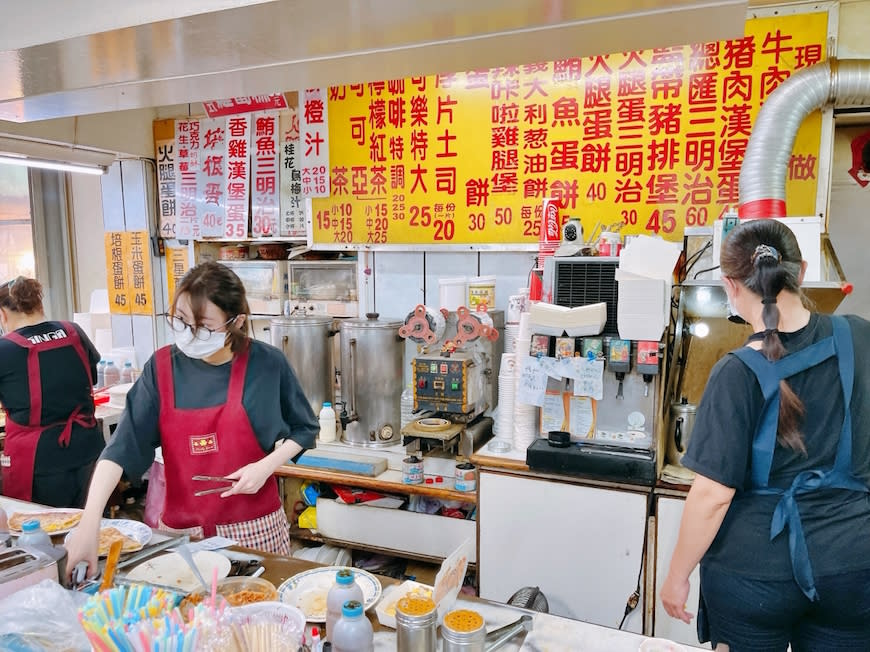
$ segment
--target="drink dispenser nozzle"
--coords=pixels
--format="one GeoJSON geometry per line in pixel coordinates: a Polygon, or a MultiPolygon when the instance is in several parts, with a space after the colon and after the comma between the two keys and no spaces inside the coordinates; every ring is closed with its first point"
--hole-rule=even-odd
{"type": "Polygon", "coordinates": [[[649,386],[653,379],[653,377],[659,373],[659,342],[653,341],[640,341],[637,343],[636,366],[638,372],[642,374],[645,385],[644,390],[644,396],[648,396],[649,386]]]}
{"type": "Polygon", "coordinates": [[[607,364],[610,370],[614,372],[619,384],[616,396],[617,399],[623,399],[623,383],[626,373],[630,371],[631,360],[630,356],[631,346],[631,340],[617,339],[610,339],[607,364]]]}

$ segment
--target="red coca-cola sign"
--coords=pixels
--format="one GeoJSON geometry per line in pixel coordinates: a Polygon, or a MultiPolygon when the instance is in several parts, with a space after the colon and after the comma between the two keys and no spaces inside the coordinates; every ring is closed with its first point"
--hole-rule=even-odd
{"type": "Polygon", "coordinates": [[[542,224],[540,234],[540,242],[558,244],[561,239],[560,203],[555,199],[549,198],[543,200],[542,224]]]}

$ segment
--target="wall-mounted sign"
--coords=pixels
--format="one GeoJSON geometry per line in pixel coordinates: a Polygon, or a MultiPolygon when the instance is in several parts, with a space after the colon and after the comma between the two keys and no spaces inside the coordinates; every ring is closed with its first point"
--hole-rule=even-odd
{"type": "Polygon", "coordinates": [[[174,238],[176,233],[176,193],[175,170],[175,121],[171,119],[153,121],[153,133],[155,145],[155,156],[157,171],[158,208],[158,225],[160,236],[164,238],[174,238]]]}
{"type": "Polygon", "coordinates": [[[221,117],[236,114],[253,112],[257,111],[286,109],[288,105],[286,97],[283,93],[275,93],[267,95],[245,96],[204,102],[203,105],[207,115],[211,118],[221,117]]]}
{"type": "MultiPolygon", "coordinates": [[[[623,233],[657,234],[673,240],[680,240],[685,226],[708,224],[737,205],[739,172],[755,116],[766,97],[794,71],[823,60],[827,38],[827,12],[749,19],[744,38],[731,40],[413,78],[331,87],[328,95],[329,197],[312,200],[313,243],[321,248],[504,244],[537,248],[543,198],[553,197],[566,207],[562,216],[580,218],[587,233],[596,225],[619,225],[623,233]]],[[[801,125],[789,164],[786,188],[790,214],[813,214],[816,199],[821,120],[818,112],[801,125]]],[[[314,142],[303,121],[301,148],[308,152],[314,142]]],[[[305,194],[306,158],[302,158],[303,190],[305,194]]]]}
{"type": "Polygon", "coordinates": [[[110,312],[116,314],[152,315],[154,309],[148,231],[113,231],[104,233],[107,268],[107,283],[110,312]]]}

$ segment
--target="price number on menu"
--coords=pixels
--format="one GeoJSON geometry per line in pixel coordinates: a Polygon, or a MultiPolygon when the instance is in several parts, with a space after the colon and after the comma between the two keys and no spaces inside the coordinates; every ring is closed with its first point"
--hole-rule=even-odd
{"type": "Polygon", "coordinates": [[[333,231],[333,242],[343,244],[349,244],[353,242],[353,236],[352,205],[349,203],[343,203],[334,206],[330,209],[326,209],[319,210],[315,216],[315,223],[318,229],[322,231],[333,231]]]}
{"type": "MultiPolygon", "coordinates": [[[[647,218],[644,227],[646,231],[656,234],[661,232],[668,234],[674,232],[677,225],[676,209],[654,209],[647,218]]],[[[684,221],[686,226],[702,226],[707,224],[709,215],[707,207],[692,207],[686,209],[684,221]]],[[[637,209],[621,209],[622,224],[626,226],[634,226],[638,224],[639,216],[637,209]]]]}
{"type": "MultiPolygon", "coordinates": [[[[513,220],[513,212],[511,207],[500,207],[494,209],[494,215],[491,217],[490,224],[496,227],[503,226],[509,226],[513,220]]],[[[471,232],[483,232],[487,227],[487,215],[482,212],[478,213],[470,213],[468,217],[468,230],[471,232]]]]}
{"type": "Polygon", "coordinates": [[[147,298],[147,293],[136,293],[134,296],[134,301],[135,305],[142,307],[146,307],[148,303],[147,298]]]}
{"type": "Polygon", "coordinates": [[[124,294],[115,294],[114,301],[115,305],[121,307],[125,307],[127,304],[127,296],[124,294]]]}
{"type": "Polygon", "coordinates": [[[433,234],[432,236],[434,241],[452,241],[455,236],[455,224],[452,214],[445,213],[434,217],[431,207],[427,206],[411,206],[409,210],[409,227],[432,229],[433,234]]]}

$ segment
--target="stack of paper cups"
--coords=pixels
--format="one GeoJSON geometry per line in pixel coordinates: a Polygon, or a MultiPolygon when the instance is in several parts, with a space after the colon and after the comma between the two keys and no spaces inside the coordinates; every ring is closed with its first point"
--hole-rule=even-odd
{"type": "Polygon", "coordinates": [[[499,400],[497,413],[493,428],[498,450],[507,451],[512,447],[514,432],[513,428],[515,392],[515,358],[513,354],[504,353],[502,357],[498,380],[499,400]]]}
{"type": "Polygon", "coordinates": [[[516,350],[516,343],[519,332],[519,324],[511,323],[507,323],[505,326],[504,353],[514,353],[516,350]]]}

